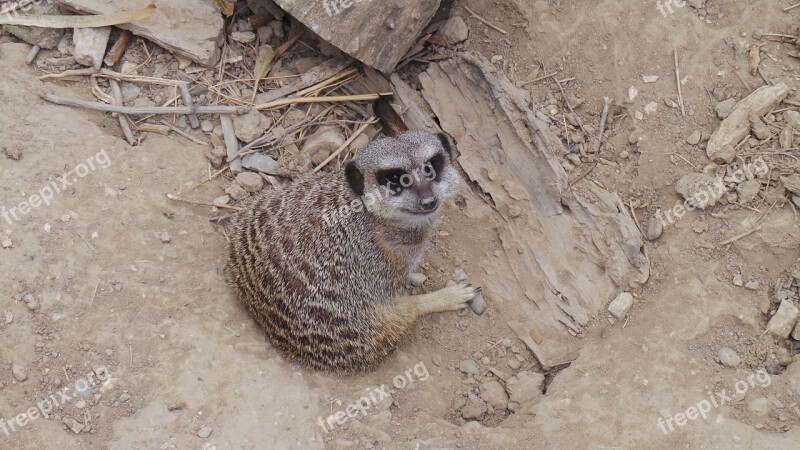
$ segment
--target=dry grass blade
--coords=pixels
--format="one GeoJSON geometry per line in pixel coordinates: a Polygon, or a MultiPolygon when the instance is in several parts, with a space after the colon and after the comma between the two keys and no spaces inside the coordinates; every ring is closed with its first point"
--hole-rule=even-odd
{"type": "Polygon", "coordinates": [[[272,67],[272,62],[276,54],[270,45],[263,45],[258,48],[258,53],[253,74],[255,80],[251,102],[255,102],[255,98],[258,92],[258,86],[260,82],[266,75],[272,67]]]}
{"type": "Polygon", "coordinates": [[[103,15],[71,16],[51,15],[40,15],[14,16],[8,13],[4,16],[0,16],[0,24],[7,25],[29,26],[43,28],[91,28],[111,26],[132,22],[143,19],[151,15],[156,9],[155,4],[148,7],[136,10],[118,13],[103,15]]]}

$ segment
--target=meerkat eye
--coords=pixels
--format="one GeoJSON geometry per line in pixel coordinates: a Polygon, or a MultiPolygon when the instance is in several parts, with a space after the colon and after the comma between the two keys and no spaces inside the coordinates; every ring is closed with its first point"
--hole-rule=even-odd
{"type": "Polygon", "coordinates": [[[408,187],[407,179],[408,175],[405,171],[398,169],[391,170],[386,170],[378,172],[377,179],[379,185],[384,186],[396,194],[401,193],[403,189],[408,187]]]}
{"type": "Polygon", "coordinates": [[[441,177],[441,173],[444,167],[445,161],[443,155],[440,153],[434,156],[427,162],[423,168],[423,175],[430,180],[434,180],[439,181],[441,177]]]}

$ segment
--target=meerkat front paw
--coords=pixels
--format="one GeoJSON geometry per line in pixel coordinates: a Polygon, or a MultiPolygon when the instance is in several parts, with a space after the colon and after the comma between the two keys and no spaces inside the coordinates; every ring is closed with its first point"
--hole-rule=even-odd
{"type": "Polygon", "coordinates": [[[481,294],[481,288],[467,283],[459,283],[454,285],[446,287],[438,291],[444,295],[452,297],[453,302],[457,304],[460,303],[466,303],[472,300],[481,294]]]}

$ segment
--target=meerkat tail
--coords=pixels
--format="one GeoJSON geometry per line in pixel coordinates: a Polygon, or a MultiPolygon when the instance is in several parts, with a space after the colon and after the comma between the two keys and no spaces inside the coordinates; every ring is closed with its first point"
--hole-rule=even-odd
{"type": "Polygon", "coordinates": [[[373,104],[373,108],[375,115],[380,121],[380,122],[383,127],[383,133],[388,136],[396,136],[408,130],[408,128],[400,116],[391,105],[388,97],[381,97],[373,104]]]}

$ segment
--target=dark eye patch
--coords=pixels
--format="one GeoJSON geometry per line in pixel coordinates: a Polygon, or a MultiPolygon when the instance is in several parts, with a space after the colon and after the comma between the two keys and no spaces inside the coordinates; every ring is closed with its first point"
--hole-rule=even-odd
{"type": "Polygon", "coordinates": [[[433,180],[438,181],[441,179],[441,174],[445,165],[445,160],[443,154],[438,153],[429,160],[425,165],[431,167],[426,171],[426,175],[428,174],[433,175],[433,180]]]}
{"type": "Polygon", "coordinates": [[[402,177],[407,174],[404,170],[398,169],[381,170],[377,174],[378,185],[386,187],[396,194],[399,194],[404,188],[401,182],[402,177]]]}

